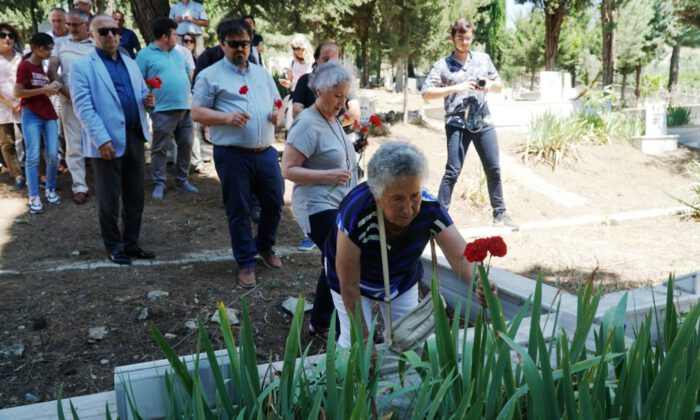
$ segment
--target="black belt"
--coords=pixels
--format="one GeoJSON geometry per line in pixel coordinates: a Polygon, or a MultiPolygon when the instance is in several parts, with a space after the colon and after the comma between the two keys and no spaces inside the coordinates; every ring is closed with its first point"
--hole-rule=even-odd
{"type": "Polygon", "coordinates": [[[270,148],[272,146],[267,146],[256,148],[249,148],[230,145],[232,146],[227,146],[234,150],[244,152],[260,153],[264,152],[270,148]]]}

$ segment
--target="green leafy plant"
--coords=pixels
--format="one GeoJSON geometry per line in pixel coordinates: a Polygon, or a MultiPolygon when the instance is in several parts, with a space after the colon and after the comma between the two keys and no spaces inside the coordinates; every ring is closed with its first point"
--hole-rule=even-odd
{"type": "MultiPolygon", "coordinates": [[[[154,327],[153,334],[170,363],[174,376],[166,376],[170,411],[166,418],[228,419],[373,418],[447,419],[634,418],[691,418],[700,414],[698,399],[700,387],[700,338],[698,332],[700,305],[693,306],[681,321],[674,307],[674,278],[669,277],[664,321],[648,313],[635,332],[635,339],[626,338],[626,294],[595,323],[601,292],[594,287],[594,273],[577,295],[576,326],[572,333],[557,330],[560,312],[545,313],[542,303],[542,275],[538,277],[533,295],[524,302],[514,317],[506,321],[499,299],[490,291],[487,268],[479,264],[472,280],[482,284],[488,306],[486,312],[479,315],[469,331],[460,330],[459,316],[450,321],[436,282],[432,282],[430,291],[435,309],[435,334],[425,343],[421,352],[411,351],[389,357],[381,348],[374,359],[372,340],[363,343],[358,310],[353,323],[351,349],[337,349],[334,342],[329,342],[325,359],[318,363],[308,363],[308,347],[302,350],[300,336],[303,319],[303,299],[299,300],[290,328],[281,371],[261,375],[258,369],[249,312],[244,302],[241,306],[242,324],[237,344],[230,328],[224,306],[220,305],[221,328],[230,361],[228,379],[218,364],[204,325],[199,323],[198,345],[206,355],[216,387],[216,401],[207,401],[200,377],[198,355],[193,373],[188,371],[168,343],[154,327]],[[398,362],[398,377],[379,378],[385,356],[398,362]],[[529,325],[527,348],[516,341],[516,332],[529,325]],[[181,394],[174,392],[175,380],[185,391],[181,394]]],[[[472,290],[468,288],[466,314],[470,312],[472,290]]],[[[58,418],[64,418],[59,389],[58,418]]],[[[140,417],[132,405],[133,418],[140,417]]],[[[75,419],[78,412],[71,407],[75,419]]]]}
{"type": "Polygon", "coordinates": [[[690,124],[690,119],[691,111],[689,108],[681,106],[677,107],[669,106],[666,113],[667,121],[667,126],[672,127],[681,126],[690,124]]]}
{"type": "Polygon", "coordinates": [[[580,141],[580,138],[571,133],[566,117],[560,117],[549,111],[533,118],[530,123],[525,145],[522,151],[524,160],[531,156],[550,165],[554,169],[559,162],[565,157],[570,156],[575,156],[576,148],[580,141]]]}

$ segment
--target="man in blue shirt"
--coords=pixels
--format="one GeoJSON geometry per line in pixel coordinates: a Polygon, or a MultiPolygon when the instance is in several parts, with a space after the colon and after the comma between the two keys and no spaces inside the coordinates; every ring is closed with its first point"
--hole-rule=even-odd
{"type": "Polygon", "coordinates": [[[138,38],[134,32],[134,31],[124,27],[124,16],[123,12],[119,11],[114,11],[112,15],[121,31],[120,36],[120,47],[127,51],[131,58],[135,58],[136,54],[141,48],[138,38]]]}
{"type": "Polygon", "coordinates": [[[144,203],[144,142],[150,140],[144,105],[155,106],[155,97],[149,93],[136,63],[128,57],[119,53],[119,29],[115,20],[111,16],[99,15],[91,20],[90,31],[97,49],[76,61],[71,68],[70,91],[75,113],[82,125],[83,155],[91,160],[96,187],[101,235],[111,261],[117,264],[130,264],[132,258],[153,259],[155,255],[139,247],[140,230],[144,203]],[[119,226],[119,214],[122,214],[123,230],[119,226]],[[123,209],[120,213],[120,197],[123,209]]]}
{"type": "Polygon", "coordinates": [[[177,42],[181,43],[183,36],[188,33],[193,33],[196,37],[196,54],[199,55],[204,51],[203,28],[209,25],[208,17],[203,5],[197,2],[189,0],[182,0],[170,8],[169,18],[178,23],[177,33],[179,38],[177,42]]]}
{"type": "Polygon", "coordinates": [[[189,75],[191,71],[180,53],[174,49],[177,38],[175,21],[167,18],[161,18],[154,23],[153,29],[154,41],[137,55],[136,61],[145,79],[160,78],[162,82],[162,87],[153,91],[158,100],[155,109],[151,114],[153,137],[151,152],[151,167],[154,187],[152,197],[157,200],[163,199],[167,178],[167,152],[170,146],[170,139],[174,136],[177,147],[177,160],[175,166],[175,188],[186,192],[195,193],[199,191],[188,182],[193,136],[193,125],[190,113],[191,105],[190,82],[189,75]]]}
{"type": "Polygon", "coordinates": [[[210,126],[211,141],[214,145],[214,162],[222,187],[223,199],[227,214],[233,253],[240,268],[237,281],[244,287],[255,287],[255,258],[258,252],[264,264],[270,268],[282,268],[282,263],[272,250],[281,216],[284,186],[276,150],[271,146],[274,141],[274,129],[283,119],[283,112],[273,105],[280,97],[273,79],[261,66],[247,62],[251,46],[252,35],[250,27],[243,20],[229,20],[221,23],[217,29],[220,46],[226,57],[200,72],[195,83],[192,113],[194,121],[210,126]],[[261,214],[257,237],[253,238],[250,221],[248,217],[251,192],[260,200],[261,214]]]}

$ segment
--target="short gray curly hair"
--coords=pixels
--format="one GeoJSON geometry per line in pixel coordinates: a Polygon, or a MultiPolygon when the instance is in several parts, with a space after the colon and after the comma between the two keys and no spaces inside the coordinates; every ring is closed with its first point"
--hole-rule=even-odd
{"type": "Polygon", "coordinates": [[[343,67],[341,63],[335,60],[332,60],[317,67],[310,77],[308,85],[312,91],[324,91],[341,85],[345,83],[351,83],[351,77],[349,72],[343,67]]]}
{"type": "Polygon", "coordinates": [[[368,164],[368,176],[367,183],[372,193],[376,197],[381,197],[386,186],[404,178],[418,176],[423,183],[426,179],[428,174],[428,167],[425,155],[416,146],[405,141],[391,141],[383,144],[372,157],[368,164]]]}

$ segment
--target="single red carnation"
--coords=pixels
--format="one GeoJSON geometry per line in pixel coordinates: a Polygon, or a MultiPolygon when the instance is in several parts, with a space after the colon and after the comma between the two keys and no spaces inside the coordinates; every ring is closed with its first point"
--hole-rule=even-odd
{"type": "Polygon", "coordinates": [[[145,83],[146,83],[148,88],[152,90],[157,89],[159,89],[162,85],[162,80],[158,77],[153,77],[155,78],[145,79],[145,83]]]}
{"type": "Polygon", "coordinates": [[[367,134],[369,131],[369,127],[367,126],[363,126],[360,128],[360,132],[363,134],[367,134]]]}
{"type": "Polygon", "coordinates": [[[283,105],[283,103],[281,99],[277,99],[276,101],[275,99],[274,105],[277,109],[281,109],[283,105]]]}
{"type": "Polygon", "coordinates": [[[358,128],[359,130],[359,122],[356,120],[355,120],[353,125],[353,129],[357,130],[358,128]]]}
{"type": "Polygon", "coordinates": [[[483,240],[482,239],[478,239],[468,244],[467,245],[464,252],[464,256],[466,257],[469,262],[483,262],[487,255],[487,249],[483,240]]]}
{"type": "Polygon", "coordinates": [[[381,119],[380,117],[376,115],[372,115],[369,119],[369,122],[372,124],[376,127],[381,127],[382,123],[381,124],[381,119]]]}
{"type": "Polygon", "coordinates": [[[488,238],[488,249],[491,254],[496,257],[504,257],[507,252],[507,246],[502,237],[498,236],[488,238]]]}
{"type": "Polygon", "coordinates": [[[248,93],[249,89],[247,85],[243,85],[239,90],[239,94],[244,95],[246,95],[248,93]]]}

